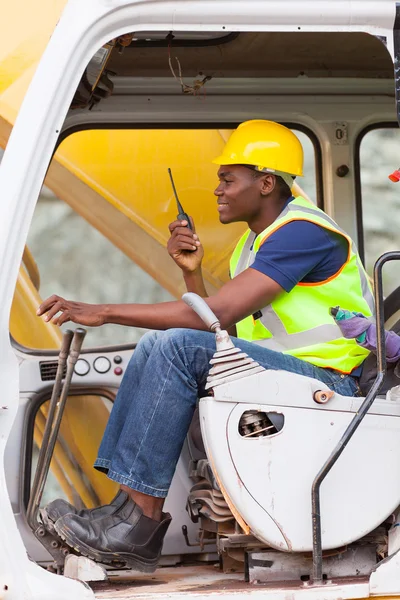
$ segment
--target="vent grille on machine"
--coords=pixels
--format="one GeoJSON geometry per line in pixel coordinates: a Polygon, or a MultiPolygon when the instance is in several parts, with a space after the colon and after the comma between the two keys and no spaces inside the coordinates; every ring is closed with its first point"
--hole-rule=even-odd
{"type": "MultiPolygon", "coordinates": [[[[39,362],[40,368],[41,381],[50,381],[55,380],[57,371],[58,363],[57,361],[48,361],[44,362],[39,362]]],[[[66,371],[66,365],[64,369],[63,377],[65,377],[66,371]]]]}

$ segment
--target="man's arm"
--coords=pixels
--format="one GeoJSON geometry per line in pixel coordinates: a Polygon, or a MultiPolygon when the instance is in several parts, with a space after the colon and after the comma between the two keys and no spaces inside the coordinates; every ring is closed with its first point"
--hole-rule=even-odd
{"type": "MultiPolygon", "coordinates": [[[[45,320],[60,325],[69,321],[88,326],[97,326],[108,323],[162,330],[173,328],[189,328],[203,330],[207,329],[199,317],[182,301],[178,301],[155,304],[113,304],[95,305],[65,300],[58,296],[52,296],[41,304],[37,312],[38,316],[45,315],[45,320]]],[[[205,300],[219,319],[223,328],[227,329],[239,321],[265,307],[277,296],[283,292],[281,286],[264,274],[250,268],[224,285],[214,296],[209,297],[205,300]]]]}
{"type": "Polygon", "coordinates": [[[194,272],[190,273],[183,273],[183,277],[185,282],[186,288],[188,292],[193,292],[197,294],[203,298],[207,298],[208,294],[204,282],[201,265],[198,270],[194,272]]]}

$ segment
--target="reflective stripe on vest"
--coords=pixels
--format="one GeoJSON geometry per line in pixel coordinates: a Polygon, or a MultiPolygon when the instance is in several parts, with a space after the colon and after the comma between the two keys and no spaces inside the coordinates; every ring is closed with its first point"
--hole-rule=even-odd
{"type": "Polygon", "coordinates": [[[292,220],[307,220],[343,236],[349,244],[348,260],[337,274],[323,282],[312,284],[298,283],[289,294],[284,292],[269,305],[262,309],[260,318],[255,321],[251,316],[238,323],[237,328],[238,337],[257,343],[273,350],[280,351],[296,356],[318,366],[333,368],[345,372],[350,372],[362,362],[369,352],[356,344],[355,340],[348,340],[343,337],[340,330],[329,313],[329,308],[336,305],[370,316],[374,314],[374,301],[367,275],[363,268],[354,243],[340,227],[327,215],[302,197],[298,197],[290,202],[271,226],[257,236],[248,230],[239,241],[232,256],[230,268],[232,276],[236,276],[250,266],[254,261],[258,250],[267,237],[277,229],[292,220]]]}

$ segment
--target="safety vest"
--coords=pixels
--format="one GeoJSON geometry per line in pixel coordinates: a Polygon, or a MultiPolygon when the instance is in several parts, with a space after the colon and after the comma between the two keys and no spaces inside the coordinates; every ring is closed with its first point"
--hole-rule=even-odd
{"type": "Polygon", "coordinates": [[[254,315],[247,317],[236,324],[238,337],[258,344],[270,349],[292,355],[320,367],[331,368],[348,374],[363,362],[370,352],[359,346],[354,339],[345,339],[330,313],[329,308],[338,305],[342,308],[362,313],[368,317],[375,313],[373,296],[367,275],[362,265],[355,245],[352,241],[329,216],[303,197],[297,197],[289,203],[275,221],[258,236],[249,229],[240,239],[231,257],[230,266],[231,277],[237,276],[252,264],[260,247],[272,233],[287,223],[296,220],[306,220],[341,235],[347,240],[349,249],[346,262],[337,273],[322,282],[314,283],[299,283],[288,293],[283,291],[273,302],[254,315]]]}

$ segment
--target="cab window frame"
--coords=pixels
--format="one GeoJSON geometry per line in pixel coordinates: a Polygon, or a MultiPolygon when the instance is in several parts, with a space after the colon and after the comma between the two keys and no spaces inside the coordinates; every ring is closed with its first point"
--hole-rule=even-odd
{"type": "MultiPolygon", "coordinates": [[[[176,130],[225,129],[236,129],[241,122],[229,122],[185,123],[122,123],[115,122],[111,123],[87,124],[81,124],[67,128],[61,131],[55,146],[42,184],[45,185],[48,170],[59,147],[66,139],[72,135],[83,131],[106,130],[156,130],[172,129],[176,130]]],[[[318,207],[324,210],[323,166],[321,144],[317,135],[312,129],[301,123],[281,121],[281,124],[289,128],[302,133],[311,141],[314,151],[315,183],[316,195],[315,202],[318,207]]],[[[16,340],[10,333],[10,339],[12,347],[22,354],[29,356],[42,356],[51,357],[58,356],[60,350],[54,349],[48,349],[32,348],[25,346],[16,340]]],[[[137,342],[128,343],[123,343],[104,346],[83,348],[81,354],[97,352],[111,352],[120,349],[135,349],[137,342]]]]}
{"type": "Polygon", "coordinates": [[[365,249],[366,249],[364,228],[362,190],[361,173],[361,145],[366,135],[372,131],[380,129],[399,129],[398,121],[394,120],[392,121],[379,121],[369,125],[362,129],[358,134],[355,140],[354,147],[354,166],[355,202],[357,235],[357,246],[359,255],[363,265],[365,266],[365,249]]]}
{"type": "MultiPolygon", "coordinates": [[[[193,122],[189,123],[176,123],[172,122],[164,123],[117,123],[119,122],[93,124],[81,124],[67,128],[61,132],[57,141],[49,166],[58,148],[65,139],[75,133],[91,130],[158,130],[171,129],[178,130],[227,129],[235,129],[239,126],[241,122],[210,122],[194,124],[193,122]]],[[[317,135],[312,129],[301,123],[285,121],[278,122],[290,129],[293,129],[306,135],[312,143],[314,151],[315,178],[316,196],[315,200],[317,206],[324,211],[324,199],[322,147],[319,139],[317,135]]]]}

